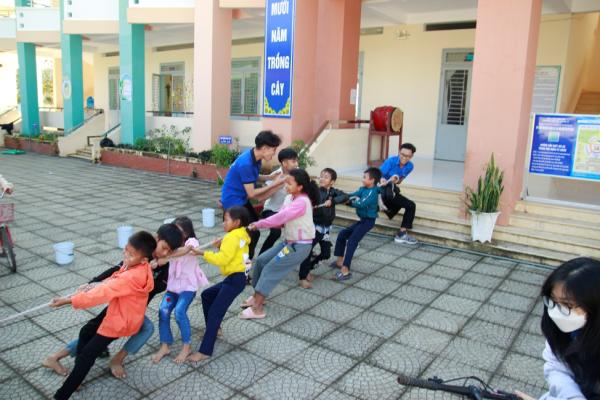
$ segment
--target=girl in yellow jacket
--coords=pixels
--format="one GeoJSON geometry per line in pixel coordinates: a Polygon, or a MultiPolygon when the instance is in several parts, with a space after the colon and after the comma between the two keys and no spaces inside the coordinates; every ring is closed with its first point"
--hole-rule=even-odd
{"type": "Polygon", "coordinates": [[[249,258],[249,245],[251,240],[246,228],[249,223],[249,215],[247,210],[240,206],[229,207],[225,212],[223,225],[226,235],[222,241],[216,239],[212,244],[220,250],[217,254],[211,251],[193,250],[198,255],[202,255],[207,262],[219,266],[222,274],[226,276],[223,281],[203,291],[201,296],[206,326],[206,330],[199,351],[187,357],[188,361],[196,362],[210,357],[213,353],[216,337],[221,334],[220,326],[227,310],[234,300],[245,289],[247,273],[251,266],[249,258]]]}

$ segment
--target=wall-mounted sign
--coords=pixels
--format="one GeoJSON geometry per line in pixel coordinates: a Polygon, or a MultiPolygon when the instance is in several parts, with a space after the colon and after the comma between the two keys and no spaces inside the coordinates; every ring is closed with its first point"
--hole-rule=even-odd
{"type": "Polygon", "coordinates": [[[72,93],[72,86],[69,77],[65,76],[64,75],[62,82],[62,89],[63,99],[68,101],[71,97],[72,93]]]}
{"type": "Polygon", "coordinates": [[[550,113],[556,113],[556,108],[558,95],[561,66],[536,66],[531,111],[532,114],[550,113]]]}
{"type": "Polygon", "coordinates": [[[530,173],[555,176],[566,178],[573,178],[595,180],[600,180],[600,116],[595,116],[564,114],[535,114],[531,148],[530,173]]]}
{"type": "Polygon", "coordinates": [[[131,101],[132,99],[132,82],[130,77],[129,74],[125,74],[121,76],[119,84],[120,97],[122,101],[131,101]]]}
{"type": "Polygon", "coordinates": [[[232,136],[220,136],[219,141],[220,144],[232,144],[232,136]]]}
{"type": "Polygon", "coordinates": [[[294,39],[295,19],[295,8],[296,0],[266,0],[265,17],[265,39],[264,86],[263,90],[264,98],[263,117],[274,117],[291,118],[292,102],[293,72],[294,39]]]}

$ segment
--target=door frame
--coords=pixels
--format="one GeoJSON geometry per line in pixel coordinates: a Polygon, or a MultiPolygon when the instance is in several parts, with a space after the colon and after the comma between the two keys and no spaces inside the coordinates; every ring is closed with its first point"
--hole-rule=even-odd
{"type": "MultiPolygon", "coordinates": [[[[160,104],[163,105],[164,97],[164,85],[163,83],[164,79],[161,75],[182,76],[183,78],[183,89],[185,92],[185,61],[179,61],[177,62],[167,62],[159,64],[159,73],[154,75],[159,75],[161,76],[159,88],[159,94],[160,104]],[[176,65],[182,65],[181,71],[162,71],[163,66],[174,66],[176,65]]],[[[173,94],[174,88],[173,86],[171,89],[171,109],[170,113],[174,113],[174,98],[173,94]]],[[[160,110],[161,106],[159,104],[159,111],[166,111],[164,110],[160,110]]],[[[154,99],[154,93],[152,97],[154,99]]]]}
{"type": "Polygon", "coordinates": [[[356,117],[359,121],[361,118],[362,95],[364,90],[363,84],[364,64],[364,51],[359,51],[358,73],[357,88],[358,92],[356,102],[356,117]]]}
{"type": "Polygon", "coordinates": [[[438,103],[436,123],[436,130],[434,152],[434,159],[437,159],[438,141],[438,137],[442,119],[443,106],[445,82],[445,70],[450,69],[465,69],[469,70],[469,74],[467,82],[467,91],[465,115],[465,127],[468,135],[468,128],[470,105],[470,93],[472,81],[473,69],[473,63],[461,62],[447,62],[445,61],[447,53],[460,52],[467,52],[474,53],[474,48],[446,48],[442,50],[442,54],[440,70],[440,77],[438,95],[438,103]]]}

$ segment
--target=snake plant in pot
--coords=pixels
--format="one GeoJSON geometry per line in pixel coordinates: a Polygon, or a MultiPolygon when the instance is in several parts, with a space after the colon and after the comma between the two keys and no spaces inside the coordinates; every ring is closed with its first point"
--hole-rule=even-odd
{"type": "Polygon", "coordinates": [[[504,171],[500,172],[499,166],[496,166],[493,153],[490,161],[487,165],[485,177],[480,177],[478,183],[476,191],[467,186],[465,188],[465,203],[471,215],[471,232],[472,240],[482,242],[491,241],[494,227],[500,212],[498,208],[504,188],[503,183],[504,171]]]}

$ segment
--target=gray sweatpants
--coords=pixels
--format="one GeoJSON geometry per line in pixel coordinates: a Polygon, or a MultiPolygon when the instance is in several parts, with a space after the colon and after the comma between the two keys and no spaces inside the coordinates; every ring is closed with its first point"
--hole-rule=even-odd
{"type": "Polygon", "coordinates": [[[282,241],[260,255],[256,261],[253,268],[252,284],[256,292],[268,297],[271,292],[287,275],[304,261],[310,253],[313,244],[286,243],[286,241],[282,241]]]}

